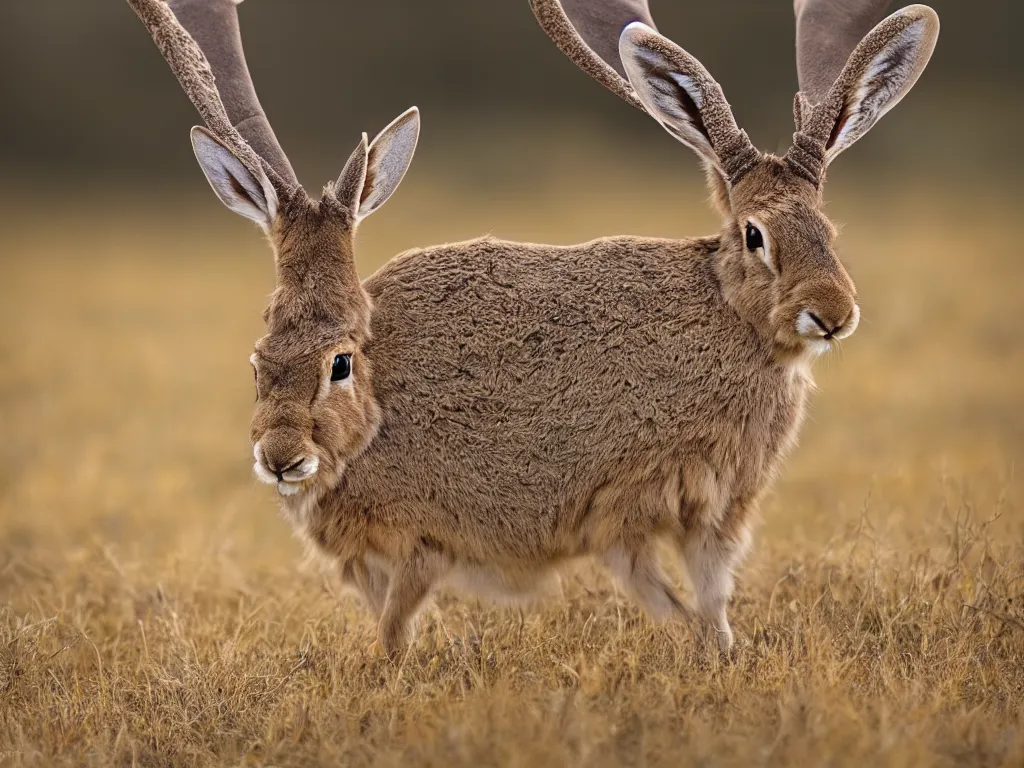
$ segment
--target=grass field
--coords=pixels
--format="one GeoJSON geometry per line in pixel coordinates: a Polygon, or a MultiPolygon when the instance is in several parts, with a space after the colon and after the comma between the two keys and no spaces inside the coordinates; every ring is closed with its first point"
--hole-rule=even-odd
{"type": "MultiPolygon", "coordinates": [[[[45,216],[23,198],[5,197],[0,255],[0,765],[436,765],[590,766],[771,765],[1024,765],[1024,493],[1018,474],[1024,450],[1024,265],[1019,249],[1019,205],[996,201],[952,202],[921,188],[879,184],[862,196],[837,184],[832,215],[846,225],[840,249],[861,292],[864,322],[856,335],[817,368],[819,387],[802,441],[762,511],[763,521],[731,610],[739,647],[722,659],[681,626],[653,626],[597,572],[584,568],[564,580],[564,598],[517,610],[442,595],[422,618],[419,639],[397,666],[367,654],[374,630],[358,603],[309,562],[277,513],[274,495],[251,478],[247,426],[253,395],[248,358],[272,278],[270,258],[255,232],[222,210],[197,184],[188,202],[67,195],[45,216]]],[[[608,195],[609,178],[590,185],[554,182],[491,200],[457,186],[416,180],[366,226],[359,252],[365,273],[402,247],[483,234],[565,242],[624,231],[669,236],[707,233],[715,227],[698,191],[623,176],[615,185],[644,195],[608,195]]]]}

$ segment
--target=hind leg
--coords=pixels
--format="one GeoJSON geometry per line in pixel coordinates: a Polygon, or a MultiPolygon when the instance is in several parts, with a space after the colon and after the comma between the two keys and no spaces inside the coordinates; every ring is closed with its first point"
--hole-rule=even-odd
{"type": "Polygon", "coordinates": [[[603,561],[613,575],[617,583],[653,617],[659,620],[689,616],[688,611],[664,577],[658,564],[653,548],[649,543],[639,548],[632,548],[620,543],[604,554],[603,561]]]}
{"type": "Polygon", "coordinates": [[[719,648],[723,652],[729,651],[733,642],[733,634],[727,618],[727,606],[734,588],[734,571],[748,548],[751,536],[748,528],[744,527],[726,536],[722,531],[706,527],[702,527],[688,533],[683,541],[682,549],[686,567],[694,592],[699,612],[710,624],[716,636],[719,648]]]}
{"type": "Polygon", "coordinates": [[[354,588],[365,600],[375,619],[379,620],[383,612],[390,581],[389,573],[380,566],[370,562],[363,558],[355,558],[344,563],[342,570],[342,579],[343,583],[354,588]]]}

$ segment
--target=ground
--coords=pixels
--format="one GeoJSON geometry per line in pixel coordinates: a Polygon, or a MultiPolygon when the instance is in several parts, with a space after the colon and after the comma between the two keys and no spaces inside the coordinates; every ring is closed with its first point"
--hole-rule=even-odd
{"type": "MultiPolygon", "coordinates": [[[[272,279],[270,259],[257,234],[197,189],[187,202],[80,194],[34,207],[22,196],[7,199],[0,246],[0,613],[0,765],[572,765],[1024,765],[1024,492],[1016,473],[1024,445],[1024,268],[1013,230],[1020,211],[994,201],[946,202],[928,186],[881,185],[860,196],[851,183],[830,211],[845,224],[840,251],[858,285],[865,319],[858,333],[816,368],[819,387],[799,446],[763,507],[756,545],[741,573],[731,615],[738,647],[724,658],[682,625],[653,625],[590,566],[565,575],[562,595],[525,607],[499,607],[444,594],[422,615],[418,640],[396,665],[367,653],[375,631],[362,607],[310,561],[277,513],[274,494],[251,478],[247,426],[253,396],[248,357],[272,279]]],[[[483,233],[561,241],[626,231],[669,236],[706,233],[714,227],[695,190],[665,187],[626,205],[596,185],[580,200],[578,182],[487,203],[462,189],[413,184],[366,226],[359,253],[364,274],[401,247],[483,233]]]]}

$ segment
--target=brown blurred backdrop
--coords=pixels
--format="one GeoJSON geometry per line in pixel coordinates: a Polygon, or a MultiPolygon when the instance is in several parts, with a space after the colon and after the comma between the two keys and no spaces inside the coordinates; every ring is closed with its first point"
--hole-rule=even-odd
{"type": "MultiPolygon", "coordinates": [[[[685,176],[696,178],[695,164],[643,116],[630,110],[575,69],[542,34],[523,0],[248,0],[240,9],[249,60],[261,98],[304,184],[315,189],[337,172],[361,131],[376,132],[408,105],[418,104],[424,112],[424,134],[415,174],[434,172],[500,195],[555,154],[566,152],[594,165],[670,164],[685,176]],[[604,158],[577,148],[597,142],[613,156],[604,158]]],[[[197,118],[130,10],[122,0],[7,0],[0,4],[0,159],[6,179],[166,181],[184,179],[198,192],[204,184],[192,161],[186,130],[197,118]]],[[[1024,12],[1019,0],[932,0],[944,23],[935,59],[911,98],[842,164],[844,173],[874,170],[887,175],[923,174],[938,181],[981,179],[1008,186],[1024,164],[1014,147],[1024,115],[1019,38],[1024,12]]],[[[721,82],[741,124],[763,149],[784,149],[792,132],[791,103],[796,86],[790,0],[651,0],[661,30],[695,54],[721,82]]]]}

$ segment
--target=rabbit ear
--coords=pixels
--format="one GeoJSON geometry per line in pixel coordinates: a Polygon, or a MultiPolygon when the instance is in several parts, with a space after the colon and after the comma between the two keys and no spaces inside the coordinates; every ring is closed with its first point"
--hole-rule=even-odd
{"type": "Polygon", "coordinates": [[[935,48],[939,31],[938,15],[928,6],[912,5],[890,16],[873,29],[855,49],[828,96],[815,112],[806,130],[824,143],[826,164],[863,137],[881,117],[898,104],[909,92],[925,69],[935,48]]]}
{"type": "Polygon", "coordinates": [[[410,165],[417,145],[420,127],[419,111],[416,107],[412,107],[393,121],[371,143],[363,133],[362,141],[350,157],[335,186],[336,197],[353,212],[357,222],[373,213],[385,203],[398,187],[410,165]]]}
{"type": "Polygon", "coordinates": [[[629,81],[646,110],[672,135],[695,151],[729,183],[733,184],[755,163],[759,156],[744,132],[740,131],[720,86],[698,61],[681,48],[643,23],[635,22],[627,25],[620,36],[619,47],[621,60],[629,81]]]}
{"type": "Polygon", "coordinates": [[[338,200],[346,206],[353,214],[357,213],[366,179],[369,153],[369,142],[367,134],[363,133],[360,142],[350,156],[346,163],[342,172],[334,186],[334,191],[338,200]]]}
{"type": "Polygon", "coordinates": [[[261,169],[250,170],[229,146],[207,129],[197,126],[192,129],[191,138],[195,155],[212,188],[220,200],[231,210],[259,224],[265,231],[269,231],[276,216],[279,202],[275,189],[261,169]]]}
{"type": "Polygon", "coordinates": [[[402,181],[411,163],[417,146],[420,130],[420,116],[418,108],[412,107],[397,118],[377,135],[368,148],[367,172],[359,209],[359,217],[364,218],[374,212],[388,200],[402,181]]]}

